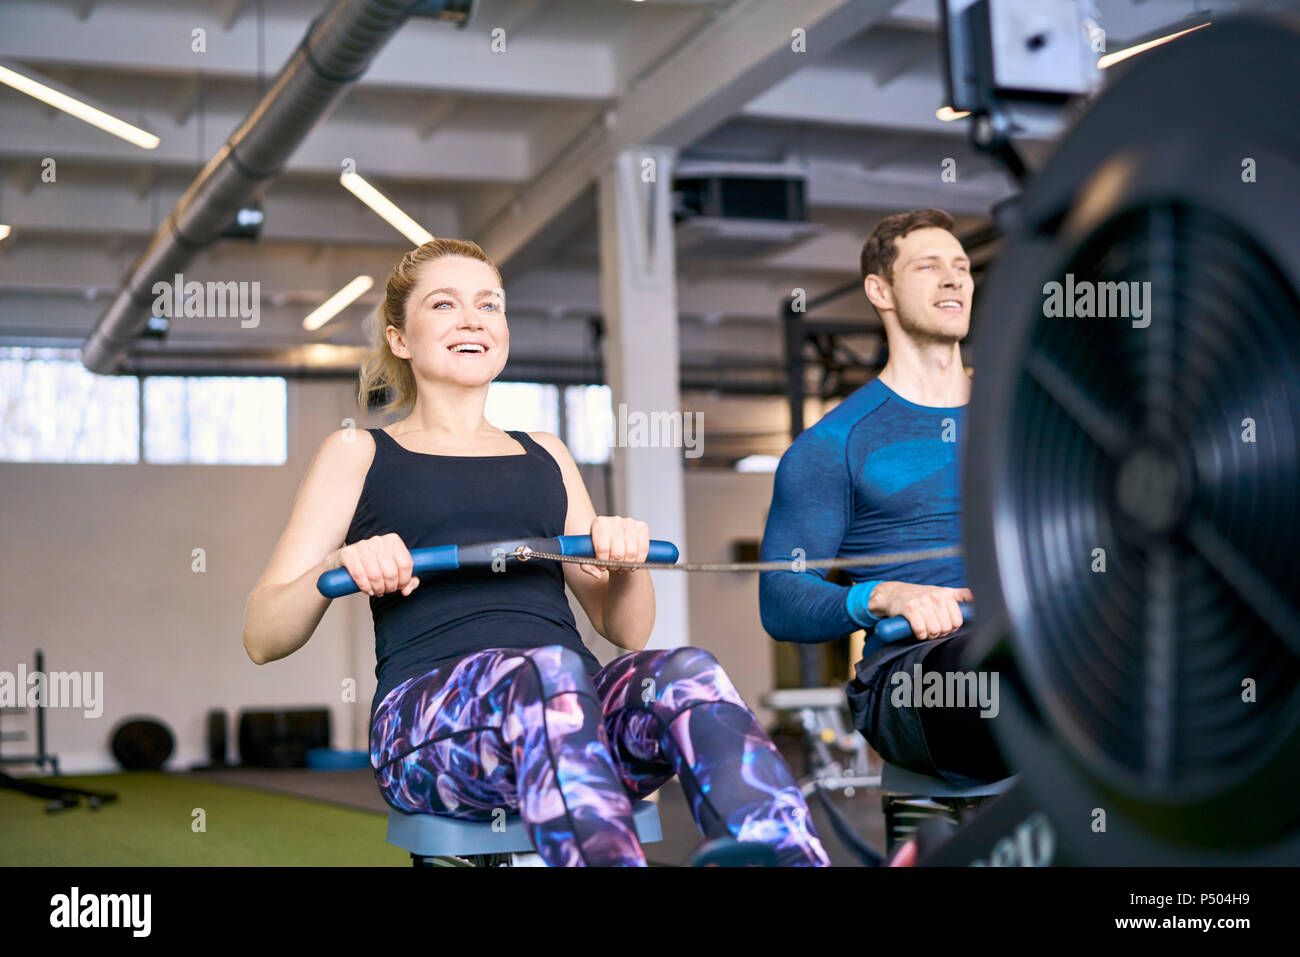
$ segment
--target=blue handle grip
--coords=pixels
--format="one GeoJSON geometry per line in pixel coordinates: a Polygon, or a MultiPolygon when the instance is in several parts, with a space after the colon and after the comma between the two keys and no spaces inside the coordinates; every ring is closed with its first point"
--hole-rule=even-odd
{"type": "MultiPolygon", "coordinates": [[[[458,556],[458,547],[454,545],[444,545],[411,550],[413,564],[412,574],[417,575],[430,572],[454,570],[460,567],[458,556]]],[[[324,573],[318,578],[317,587],[321,594],[329,598],[334,598],[360,591],[346,568],[337,568],[324,573]]]]}
{"type": "MultiPolygon", "coordinates": [[[[883,642],[890,643],[899,641],[913,636],[912,627],[904,616],[896,616],[880,620],[875,626],[874,636],[883,642]]],[[[963,624],[968,624],[974,621],[974,606],[970,603],[958,603],[958,608],[963,620],[963,624]]]]}
{"type": "MultiPolygon", "coordinates": [[[[557,539],[560,545],[559,554],[577,557],[594,557],[594,548],[591,537],[587,535],[564,535],[557,539]]],[[[677,547],[671,542],[660,540],[651,540],[646,561],[653,563],[675,564],[680,556],[677,547]]]]}
{"type": "MultiPolygon", "coordinates": [[[[461,546],[447,545],[415,549],[410,552],[413,563],[412,574],[418,576],[424,573],[455,570],[459,568],[486,565],[503,553],[510,556],[518,544],[526,544],[535,551],[548,551],[578,557],[594,557],[594,546],[589,535],[568,535],[550,539],[532,539],[461,546]]],[[[322,595],[331,599],[360,591],[345,567],[324,572],[318,579],[317,586],[322,595]]],[[[679,552],[675,545],[668,541],[651,540],[647,561],[672,564],[678,560],[679,552]]]]}

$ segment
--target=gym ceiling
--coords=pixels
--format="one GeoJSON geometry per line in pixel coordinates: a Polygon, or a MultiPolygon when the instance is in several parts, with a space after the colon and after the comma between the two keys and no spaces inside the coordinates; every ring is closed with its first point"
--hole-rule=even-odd
{"type": "MultiPolygon", "coordinates": [[[[266,189],[259,239],[223,239],[198,253],[185,270],[185,280],[260,282],[261,324],[248,330],[237,320],[175,318],[166,337],[141,346],[174,354],[176,371],[250,374],[285,350],[311,344],[324,367],[363,342],[361,320],[377,304],[384,275],[411,244],[339,184],[344,160],[433,234],[476,239],[504,266],[514,363],[542,369],[587,364],[594,354],[591,319],[601,312],[594,178],[602,144],[626,135],[679,148],[679,163],[782,172],[804,178],[812,237],[760,255],[679,249],[677,268],[684,387],[726,367],[768,369],[780,383],[782,301],[799,287],[812,297],[855,280],[860,245],[880,215],[935,204],[957,215],[959,236],[987,225],[989,206],[1014,192],[1007,174],[968,144],[966,124],[936,118],[945,98],[934,0],[811,0],[806,54],[779,56],[746,36],[789,35],[788,0],[481,0],[468,27],[415,18],[405,24],[266,189]],[[360,273],[375,276],[377,286],[321,329],[305,331],[302,318],[360,273]],[[957,182],[940,182],[940,163],[956,160],[957,182]]],[[[6,0],[0,7],[0,64],[35,75],[159,136],[157,149],[143,149],[0,85],[0,220],[13,230],[0,244],[0,344],[81,347],[176,201],[251,110],[329,0],[6,0]]],[[[1168,31],[1194,12],[1267,7],[1264,1],[1099,0],[1109,50],[1168,31]]],[[[817,317],[878,322],[859,293],[850,293],[818,308],[817,317]]],[[[1047,154],[1054,136],[1020,141],[1032,163],[1047,154]]],[[[997,253],[995,241],[972,251],[978,269],[997,253]]]]}

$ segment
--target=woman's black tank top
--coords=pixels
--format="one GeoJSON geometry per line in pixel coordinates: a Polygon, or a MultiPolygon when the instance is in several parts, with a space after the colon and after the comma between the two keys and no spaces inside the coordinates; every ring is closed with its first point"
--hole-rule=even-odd
{"type": "MultiPolygon", "coordinates": [[[[369,429],[377,446],[344,544],[395,531],[410,550],[423,547],[562,535],[567,511],[567,494],[560,469],[551,455],[524,432],[508,432],[526,450],[524,454],[472,457],[417,453],[406,449],[381,429],[369,429]]],[[[408,597],[396,593],[370,598],[375,633],[378,682],[370,717],[384,697],[402,681],[476,652],[494,648],[563,645],[580,654],[592,676],[601,666],[582,641],[566,598],[560,562],[509,562],[504,573],[480,567],[421,575],[419,587],[408,597]]]]}

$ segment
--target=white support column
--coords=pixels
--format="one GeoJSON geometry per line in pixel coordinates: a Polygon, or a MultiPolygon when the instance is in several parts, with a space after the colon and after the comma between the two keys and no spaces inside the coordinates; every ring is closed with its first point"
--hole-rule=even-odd
{"type": "MultiPolygon", "coordinates": [[[[637,415],[660,422],[680,412],[677,296],[671,195],[674,149],[659,147],[631,147],[616,154],[613,163],[601,173],[598,183],[602,303],[605,326],[605,366],[615,414],[612,480],[615,513],[646,521],[652,538],[672,541],[685,552],[686,528],[683,477],[684,448],[635,444],[635,429],[620,429],[620,406],[624,407],[625,423],[635,424],[637,415]],[[624,432],[629,447],[620,447],[620,431],[624,432]]],[[[653,572],[656,601],[656,622],[647,648],[670,648],[690,644],[686,575],[678,572],[653,572]]]]}

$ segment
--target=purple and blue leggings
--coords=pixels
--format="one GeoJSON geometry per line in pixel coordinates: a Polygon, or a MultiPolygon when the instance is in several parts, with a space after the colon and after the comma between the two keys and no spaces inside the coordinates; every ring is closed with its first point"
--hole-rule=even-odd
{"type": "Polygon", "coordinates": [[[634,828],[631,799],[648,796],[677,774],[701,833],[710,838],[727,835],[772,846],[782,866],[830,866],[799,787],[782,757],[710,652],[691,647],[633,652],[616,659],[591,678],[572,649],[553,645],[538,648],[490,650],[477,653],[399,684],[380,702],[371,725],[370,752],[381,794],[391,806],[409,812],[431,812],[470,820],[491,820],[497,809],[518,810],[541,857],[550,866],[646,866],[646,860],[634,828]]]}

